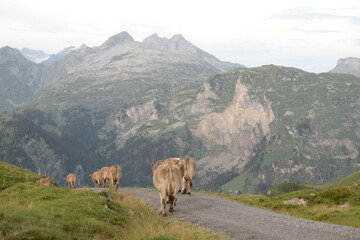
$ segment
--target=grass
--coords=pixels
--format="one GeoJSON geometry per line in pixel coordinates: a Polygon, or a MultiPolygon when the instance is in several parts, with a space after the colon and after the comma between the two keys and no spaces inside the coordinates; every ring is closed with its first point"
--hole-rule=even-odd
{"type": "Polygon", "coordinates": [[[46,176],[36,174],[30,171],[20,168],[18,168],[4,162],[0,162],[0,191],[5,189],[16,184],[16,183],[29,182],[34,182],[38,179],[39,179],[46,176]]]}
{"type": "Polygon", "coordinates": [[[302,184],[296,183],[282,183],[271,188],[273,192],[270,196],[255,194],[246,194],[236,195],[230,194],[208,193],[214,195],[222,197],[239,203],[272,211],[286,215],[322,222],[348,226],[360,228],[360,169],[349,176],[338,180],[332,183],[325,185],[302,184]],[[307,206],[286,205],[283,202],[294,198],[301,198],[308,201],[307,206]],[[339,206],[347,203],[348,207],[343,208],[339,206]],[[288,191],[292,189],[296,191],[288,191]],[[275,194],[273,189],[276,189],[275,194]]]}
{"type": "Polygon", "coordinates": [[[103,191],[97,193],[88,189],[72,190],[55,186],[45,186],[34,183],[38,175],[7,164],[1,163],[0,174],[8,183],[6,188],[0,192],[0,240],[51,239],[58,240],[67,239],[94,239],[98,240],[107,239],[143,240],[152,239],[157,240],[196,239],[200,240],[211,239],[225,239],[219,232],[208,232],[204,227],[195,227],[188,223],[173,217],[163,217],[157,214],[155,209],[149,205],[130,196],[113,191],[110,198],[108,192],[103,191]],[[28,175],[27,179],[22,177],[25,171],[28,175]],[[4,173],[11,170],[13,175],[4,173]]]}

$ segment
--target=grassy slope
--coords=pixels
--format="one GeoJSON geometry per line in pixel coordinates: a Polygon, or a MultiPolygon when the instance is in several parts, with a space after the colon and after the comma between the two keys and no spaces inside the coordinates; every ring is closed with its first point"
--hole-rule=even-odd
{"type": "Polygon", "coordinates": [[[0,162],[0,191],[5,189],[18,183],[29,182],[34,182],[38,179],[39,179],[45,176],[36,174],[30,171],[21,168],[15,167],[12,165],[8,164],[4,162],[0,162]]]}
{"type": "Polygon", "coordinates": [[[0,239],[101,239],[184,239],[223,239],[218,233],[209,233],[205,228],[195,228],[188,224],[171,217],[164,218],[156,214],[150,206],[131,197],[120,193],[113,193],[110,199],[105,192],[96,193],[89,190],[71,190],[54,186],[49,187],[36,184],[35,180],[41,176],[19,168],[0,162],[0,176],[8,184],[0,192],[0,239]]]}
{"type": "Polygon", "coordinates": [[[269,197],[264,195],[244,194],[240,195],[220,194],[216,194],[216,195],[247,205],[253,206],[287,215],[323,222],[349,226],[356,227],[360,227],[360,169],[349,176],[325,185],[301,184],[295,184],[291,183],[287,184],[278,184],[271,188],[273,190],[277,188],[282,190],[277,191],[275,196],[269,197]],[[308,202],[307,206],[284,205],[283,201],[289,200],[294,198],[301,198],[307,200],[308,202]],[[287,186],[294,187],[299,187],[300,185],[301,190],[287,192],[287,186]],[[349,207],[345,208],[338,207],[344,203],[349,203],[349,207]]]}

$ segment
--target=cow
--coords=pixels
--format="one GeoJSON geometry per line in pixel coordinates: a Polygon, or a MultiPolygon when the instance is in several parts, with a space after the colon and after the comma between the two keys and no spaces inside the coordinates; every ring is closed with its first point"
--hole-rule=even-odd
{"type": "Polygon", "coordinates": [[[102,182],[102,187],[106,188],[109,182],[109,176],[110,178],[109,171],[109,167],[111,166],[106,166],[108,167],[104,167],[99,170],[100,180],[100,185],[102,182]]]}
{"type": "Polygon", "coordinates": [[[74,189],[76,188],[75,184],[76,186],[76,175],[74,173],[70,173],[65,177],[67,178],[64,178],[69,189],[74,189]]]}
{"type": "Polygon", "coordinates": [[[46,178],[43,178],[36,180],[36,184],[37,183],[41,185],[50,186],[52,183],[52,179],[48,177],[44,177],[46,178]]]}
{"type": "Polygon", "coordinates": [[[99,170],[95,171],[92,175],[91,173],[90,176],[95,185],[95,187],[99,188],[101,183],[101,175],[99,170]]]}
{"type": "MultiPolygon", "coordinates": [[[[160,160],[152,164],[153,169],[157,166],[159,165],[166,164],[179,164],[182,175],[181,190],[180,190],[182,194],[186,194],[186,193],[190,195],[193,187],[192,179],[193,179],[196,173],[196,165],[195,158],[191,157],[185,157],[181,158],[169,158],[164,160],[160,160]],[[187,190],[186,187],[186,183],[187,185],[187,190]]],[[[154,174],[154,170],[153,170],[153,174],[154,174]]]]}
{"type": "Polygon", "coordinates": [[[186,193],[190,195],[193,187],[192,179],[195,177],[196,171],[196,165],[195,158],[191,157],[183,157],[185,158],[180,158],[180,162],[183,162],[185,165],[185,172],[183,176],[182,183],[182,187],[181,192],[182,194],[186,194],[186,193]],[[186,184],[188,185],[186,191],[186,184]]]}
{"type": "Polygon", "coordinates": [[[113,166],[109,166],[108,169],[108,178],[110,182],[110,185],[117,190],[119,185],[119,182],[122,176],[122,170],[120,166],[115,165],[113,166]]]}
{"type": "Polygon", "coordinates": [[[166,216],[165,208],[167,203],[171,204],[170,205],[169,212],[174,212],[176,204],[177,199],[176,195],[178,191],[181,184],[182,175],[179,164],[157,164],[159,165],[152,164],[153,176],[153,183],[155,187],[159,192],[160,198],[160,209],[159,214],[162,214],[162,216],[166,216]]]}

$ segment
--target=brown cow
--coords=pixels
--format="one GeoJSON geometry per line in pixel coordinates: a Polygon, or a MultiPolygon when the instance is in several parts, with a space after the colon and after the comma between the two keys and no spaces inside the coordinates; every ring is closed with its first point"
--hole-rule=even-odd
{"type": "Polygon", "coordinates": [[[166,217],[165,207],[166,209],[166,203],[170,203],[170,207],[169,212],[174,212],[176,204],[177,199],[176,195],[179,189],[181,182],[181,172],[180,168],[178,164],[166,164],[158,165],[152,164],[154,174],[153,175],[153,183],[156,189],[159,191],[161,207],[159,213],[166,217]]]}
{"type": "MultiPolygon", "coordinates": [[[[178,164],[180,167],[182,175],[181,189],[181,193],[184,194],[188,193],[190,196],[193,185],[192,180],[194,177],[196,173],[196,163],[194,158],[192,157],[185,157],[181,158],[169,158],[164,160],[160,160],[152,164],[153,169],[155,168],[159,165],[166,164],[178,164]],[[188,185],[186,190],[186,184],[188,185]]],[[[153,170],[153,174],[154,174],[154,170],[153,170]]]]}
{"type": "Polygon", "coordinates": [[[108,178],[110,182],[110,185],[116,189],[114,190],[117,190],[119,185],[119,182],[122,176],[122,171],[120,166],[115,165],[113,166],[108,167],[109,171],[108,174],[109,172],[108,178]]]}
{"type": "Polygon", "coordinates": [[[73,173],[69,173],[71,174],[68,174],[66,178],[64,178],[68,186],[68,188],[76,189],[74,188],[76,188],[75,184],[76,186],[76,175],[73,173]]]}
{"type": "Polygon", "coordinates": [[[109,182],[109,167],[111,166],[106,166],[108,167],[104,167],[99,170],[100,176],[100,183],[102,183],[102,187],[106,188],[109,182]]]}
{"type": "Polygon", "coordinates": [[[52,183],[52,179],[48,177],[44,178],[43,178],[36,180],[37,183],[41,185],[50,186],[52,183]]]}
{"type": "Polygon", "coordinates": [[[92,175],[91,173],[90,176],[95,185],[95,187],[99,188],[101,183],[101,175],[99,170],[95,171],[92,175]]]}
{"type": "Polygon", "coordinates": [[[195,176],[196,172],[196,165],[195,158],[191,157],[183,157],[185,158],[180,158],[180,162],[183,162],[185,165],[185,172],[183,176],[182,183],[182,191],[181,189],[182,194],[186,194],[186,191],[190,196],[193,185],[192,180],[195,176]],[[188,186],[187,187],[187,191],[186,188],[186,182],[188,186]]]}

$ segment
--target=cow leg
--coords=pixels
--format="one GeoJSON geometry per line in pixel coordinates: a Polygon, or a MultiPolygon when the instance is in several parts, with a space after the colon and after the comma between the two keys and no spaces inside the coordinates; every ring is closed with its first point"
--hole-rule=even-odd
{"type": "Polygon", "coordinates": [[[191,195],[192,185],[193,187],[192,180],[193,179],[189,179],[188,184],[188,193],[186,194],[191,195]]]}
{"type": "Polygon", "coordinates": [[[174,212],[175,211],[176,201],[177,203],[177,198],[178,197],[174,196],[174,200],[171,202],[171,206],[170,207],[169,212],[174,212]]]}
{"type": "Polygon", "coordinates": [[[160,214],[163,216],[166,216],[165,209],[166,205],[166,201],[164,197],[163,197],[161,193],[160,194],[160,203],[161,205],[159,213],[160,214]]]}

